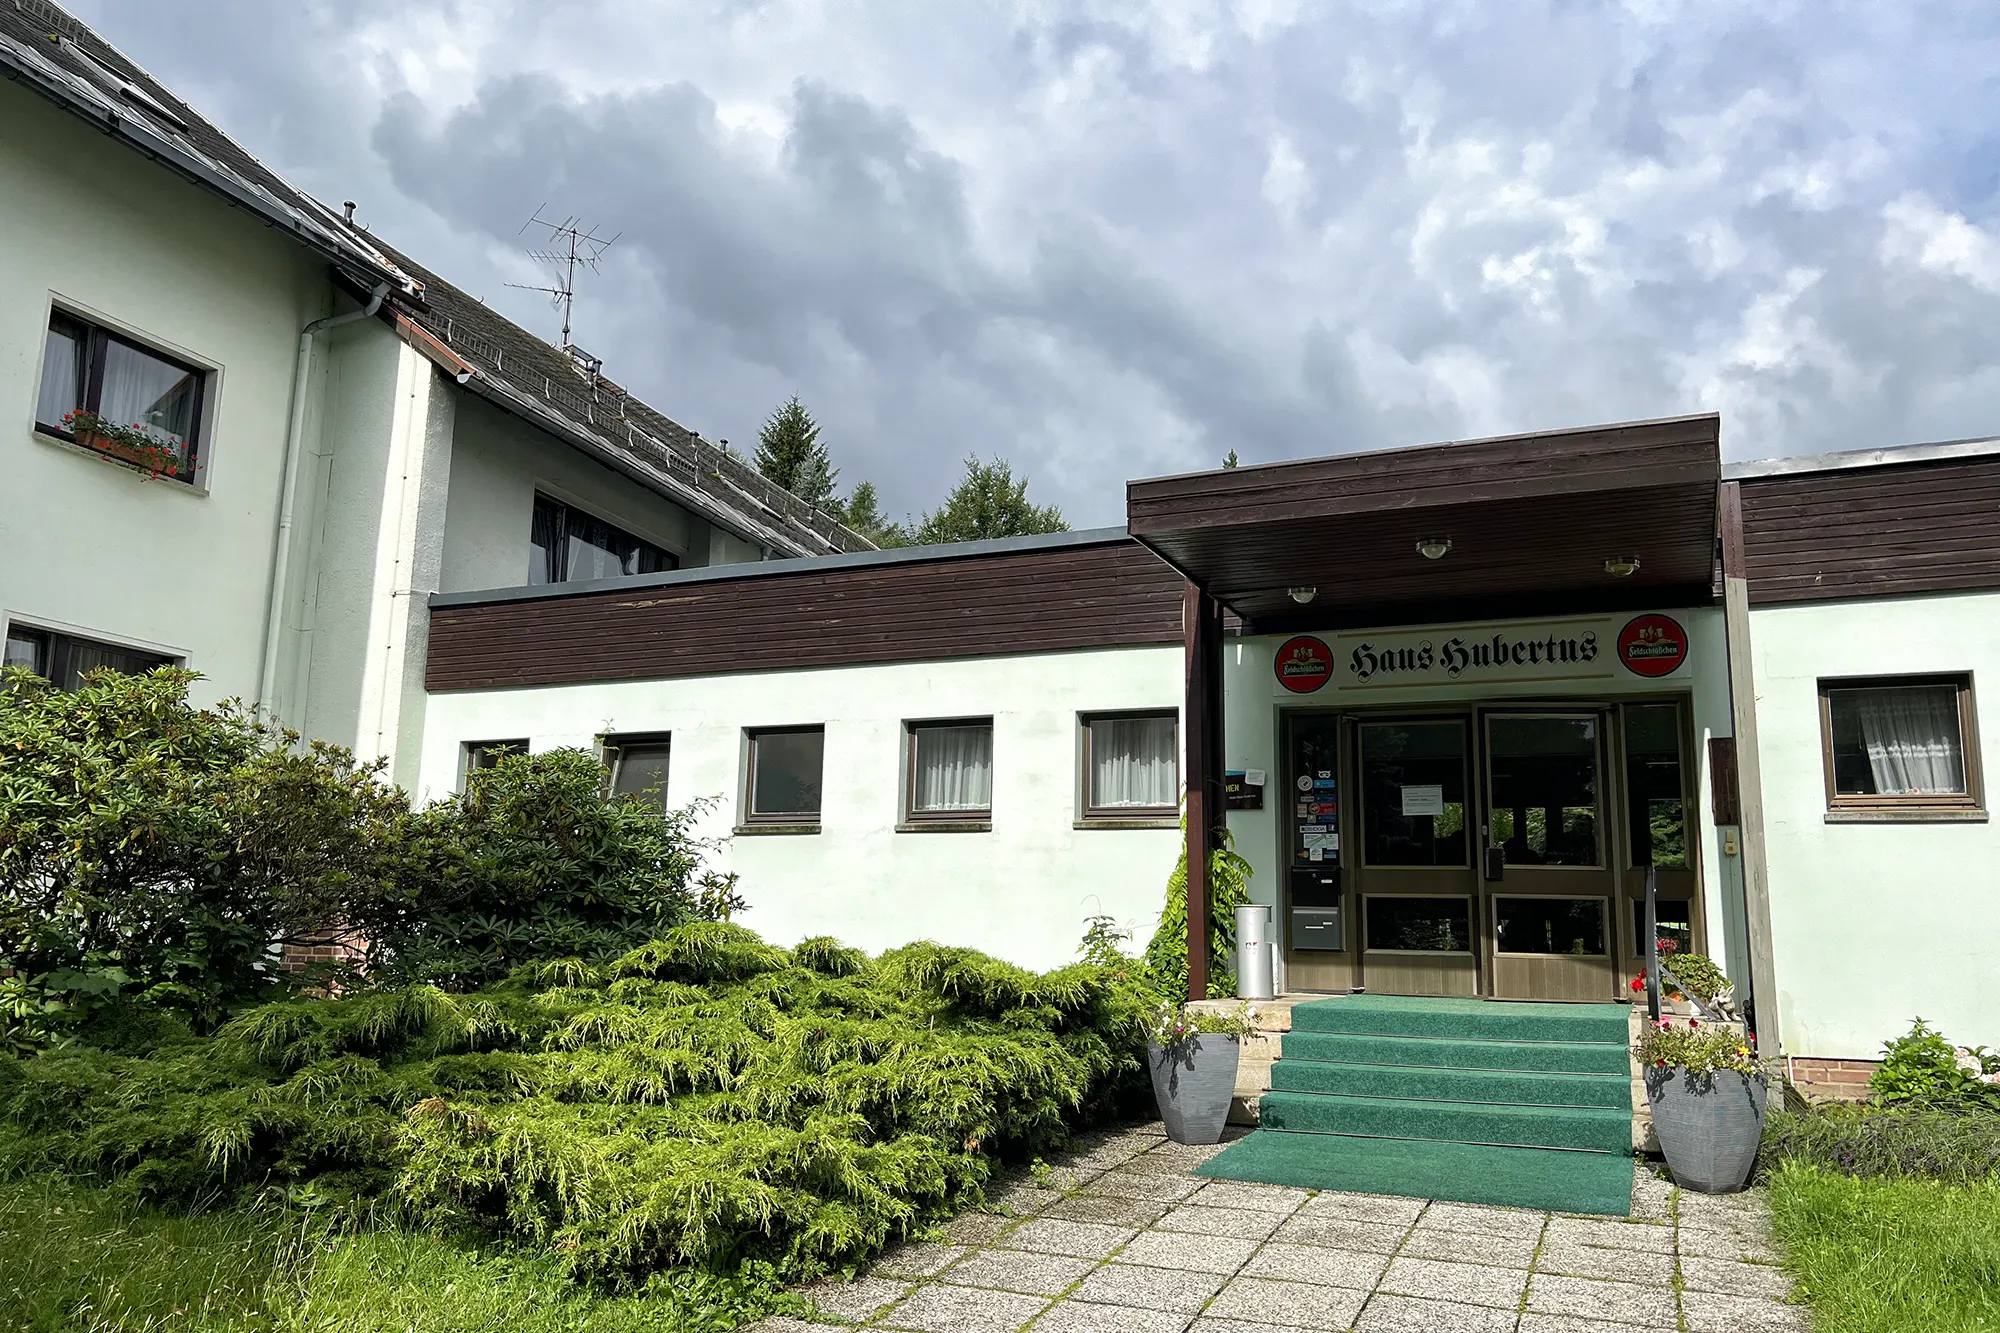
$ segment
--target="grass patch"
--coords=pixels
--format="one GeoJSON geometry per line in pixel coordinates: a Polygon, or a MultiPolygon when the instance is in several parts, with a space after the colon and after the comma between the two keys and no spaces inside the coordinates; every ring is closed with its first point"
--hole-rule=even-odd
{"type": "Polygon", "coordinates": [[[1776,1233],[1788,1251],[1801,1296],[1812,1304],[1817,1333],[1953,1333],[2000,1328],[2000,1178],[1964,1184],[1893,1178],[1857,1179],[1794,1161],[1782,1164],[1770,1177],[1770,1193],[1776,1233]]]}
{"type": "Polygon", "coordinates": [[[804,1301],[702,1274],[662,1274],[638,1292],[611,1296],[576,1283],[566,1266],[551,1258],[481,1249],[434,1235],[394,1229],[343,1232],[280,1210],[168,1213],[138,1206],[105,1190],[81,1187],[54,1177],[32,1177],[0,1185],[0,1328],[28,1333],[493,1333],[692,1333],[728,1329],[777,1308],[803,1313],[804,1301]]]}

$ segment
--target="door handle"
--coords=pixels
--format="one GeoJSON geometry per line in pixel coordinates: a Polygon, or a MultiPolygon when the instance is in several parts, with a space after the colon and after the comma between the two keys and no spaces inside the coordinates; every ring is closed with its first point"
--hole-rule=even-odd
{"type": "Polygon", "coordinates": [[[1490,881],[1497,881],[1503,879],[1505,864],[1505,851],[1503,846],[1489,843],[1484,850],[1484,878],[1490,881]]]}

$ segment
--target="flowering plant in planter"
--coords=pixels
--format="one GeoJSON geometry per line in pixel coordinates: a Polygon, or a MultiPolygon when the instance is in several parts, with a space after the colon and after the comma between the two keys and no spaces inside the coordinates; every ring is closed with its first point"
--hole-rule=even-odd
{"type": "Polygon", "coordinates": [[[1230,1037],[1241,1038],[1256,1034],[1258,1010],[1252,1005],[1244,1004],[1231,1011],[1217,1013],[1166,1001],[1155,1011],[1148,1025],[1148,1036],[1161,1046],[1169,1046],[1183,1041],[1195,1034],[1209,1033],[1230,1037]]]}
{"type": "Polygon", "coordinates": [[[1167,1002],[1157,1009],[1148,1024],[1149,1052],[1148,1061],[1157,1101],[1170,1138],[1179,1143],[1208,1144],[1220,1141],[1234,1090],[1243,1040],[1256,1032],[1257,1009],[1246,1004],[1220,1013],[1167,1002]]]}
{"type": "Polygon", "coordinates": [[[77,410],[65,414],[61,424],[72,433],[79,444],[143,467],[152,476],[178,476],[185,463],[185,444],[161,439],[139,424],[120,425],[92,412],[77,410]]]}
{"type": "Polygon", "coordinates": [[[1676,1068],[1698,1076],[1727,1071],[1754,1076],[1765,1072],[1765,1066],[1754,1053],[1754,1035],[1740,1033],[1731,1025],[1704,1024],[1698,1019],[1689,1019],[1683,1026],[1666,1017],[1646,1024],[1632,1049],[1640,1064],[1652,1068],[1676,1068]]]}

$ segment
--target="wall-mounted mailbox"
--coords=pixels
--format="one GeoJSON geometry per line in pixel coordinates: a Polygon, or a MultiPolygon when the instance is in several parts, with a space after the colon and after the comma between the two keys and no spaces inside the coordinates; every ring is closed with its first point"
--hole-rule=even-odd
{"type": "Polygon", "coordinates": [[[1291,912],[1291,948],[1296,951],[1342,951],[1344,947],[1341,909],[1337,906],[1327,908],[1294,907],[1291,912]]]}

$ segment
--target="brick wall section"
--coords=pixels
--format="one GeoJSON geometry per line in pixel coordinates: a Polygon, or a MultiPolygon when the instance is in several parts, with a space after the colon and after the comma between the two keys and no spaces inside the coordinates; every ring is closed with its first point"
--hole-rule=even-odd
{"type": "Polygon", "coordinates": [[[300,972],[315,964],[357,962],[364,957],[363,942],[358,934],[336,929],[305,943],[284,945],[282,951],[280,965],[283,970],[290,972],[300,972]]]}
{"type": "Polygon", "coordinates": [[[1811,1101],[1857,1101],[1867,1098],[1869,1080],[1880,1062],[1863,1060],[1796,1057],[1788,1062],[1788,1074],[1794,1086],[1811,1101]]]}

